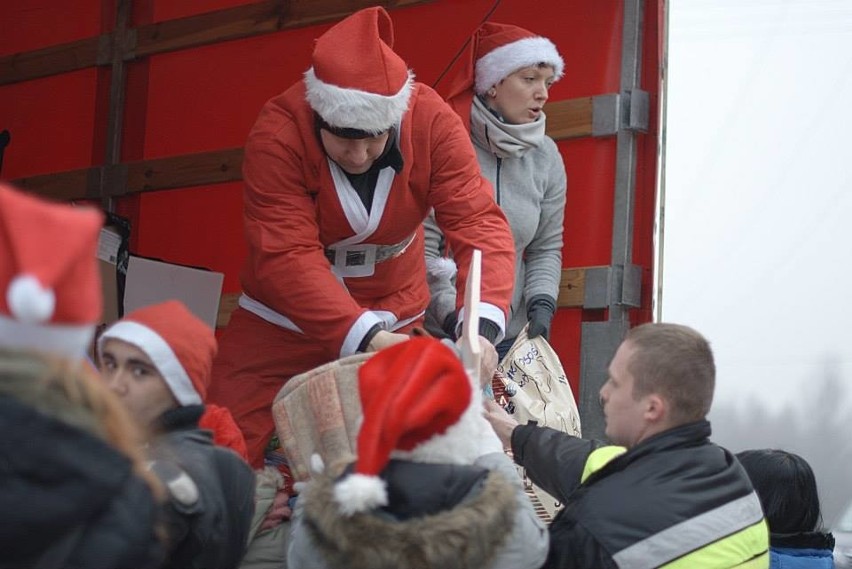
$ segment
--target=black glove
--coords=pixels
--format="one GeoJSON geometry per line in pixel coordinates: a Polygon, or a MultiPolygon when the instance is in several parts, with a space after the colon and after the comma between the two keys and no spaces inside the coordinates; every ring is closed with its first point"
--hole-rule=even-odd
{"type": "Polygon", "coordinates": [[[556,307],[556,301],[551,297],[542,293],[531,298],[527,306],[527,314],[529,323],[528,332],[528,338],[534,338],[542,335],[545,340],[549,340],[551,323],[556,307]]]}
{"type": "MultiPolygon", "coordinates": [[[[479,321],[479,335],[485,338],[493,344],[501,331],[498,324],[487,319],[481,317],[479,321]]],[[[447,336],[455,342],[458,338],[456,335],[456,329],[458,321],[458,315],[455,310],[447,315],[442,325],[442,329],[447,336]]]]}
{"type": "Polygon", "coordinates": [[[446,334],[448,338],[454,341],[456,340],[456,329],[458,317],[457,312],[454,310],[447,315],[442,324],[442,331],[446,334]]]}

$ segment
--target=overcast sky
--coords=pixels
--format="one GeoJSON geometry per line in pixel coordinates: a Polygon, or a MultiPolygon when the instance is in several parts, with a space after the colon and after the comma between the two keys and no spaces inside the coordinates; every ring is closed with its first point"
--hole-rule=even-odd
{"type": "Polygon", "coordinates": [[[714,346],[718,368],[717,403],[730,403],[754,395],[777,406],[792,402],[830,369],[852,382],[852,164],[852,0],[670,0],[669,30],[665,218],[661,308],[663,320],[688,324],[705,334],[714,346]]]}

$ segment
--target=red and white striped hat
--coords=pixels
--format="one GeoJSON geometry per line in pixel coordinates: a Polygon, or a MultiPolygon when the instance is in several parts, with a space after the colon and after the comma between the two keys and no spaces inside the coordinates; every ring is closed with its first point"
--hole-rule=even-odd
{"type": "Polygon", "coordinates": [[[99,232],[103,222],[103,215],[94,209],[49,202],[0,184],[0,347],[33,350],[77,359],[84,357],[91,343],[96,324],[102,313],[102,293],[96,255],[99,232]]]}
{"type": "Polygon", "coordinates": [[[98,352],[102,352],[105,341],[109,339],[121,340],[138,348],[147,355],[164,379],[180,406],[204,403],[211,376],[212,362],[217,350],[217,343],[212,329],[195,315],[181,302],[172,300],[141,308],[129,314],[109,327],[98,339],[98,352]]]}

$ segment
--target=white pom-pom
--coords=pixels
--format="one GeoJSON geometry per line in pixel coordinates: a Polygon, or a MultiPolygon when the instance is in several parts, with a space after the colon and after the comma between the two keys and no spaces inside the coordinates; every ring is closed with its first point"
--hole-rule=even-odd
{"type": "Polygon", "coordinates": [[[349,517],[356,513],[369,511],[377,507],[387,505],[388,499],[385,482],[380,477],[358,474],[352,474],[335,484],[334,491],[335,501],[339,504],[341,513],[349,517]]]}
{"type": "Polygon", "coordinates": [[[43,287],[37,278],[31,275],[20,275],[13,279],[7,290],[7,304],[12,316],[19,321],[28,324],[40,324],[49,320],[54,314],[56,299],[53,290],[43,287]]]}
{"type": "Polygon", "coordinates": [[[440,257],[438,258],[429,258],[426,260],[427,276],[431,279],[437,279],[450,280],[457,274],[457,267],[453,259],[445,257],[440,257]]]}
{"type": "Polygon", "coordinates": [[[317,453],[313,453],[310,458],[310,462],[311,470],[313,474],[321,474],[325,468],[323,460],[321,456],[317,453]]]}

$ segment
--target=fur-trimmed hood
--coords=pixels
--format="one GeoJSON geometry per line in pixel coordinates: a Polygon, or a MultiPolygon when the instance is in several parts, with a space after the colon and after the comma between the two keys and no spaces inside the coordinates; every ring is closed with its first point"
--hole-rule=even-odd
{"type": "MultiPolygon", "coordinates": [[[[316,476],[300,498],[303,502],[304,512],[303,522],[326,566],[354,569],[395,569],[402,568],[481,569],[488,566],[498,554],[512,530],[516,506],[514,489],[499,472],[487,472],[481,485],[477,484],[455,506],[436,513],[401,520],[381,512],[358,513],[350,517],[342,516],[333,491],[334,477],[322,474],[316,476]]],[[[450,477],[454,476],[461,467],[453,466],[448,471],[450,477]]],[[[393,496],[393,480],[388,494],[393,496]]]]}

